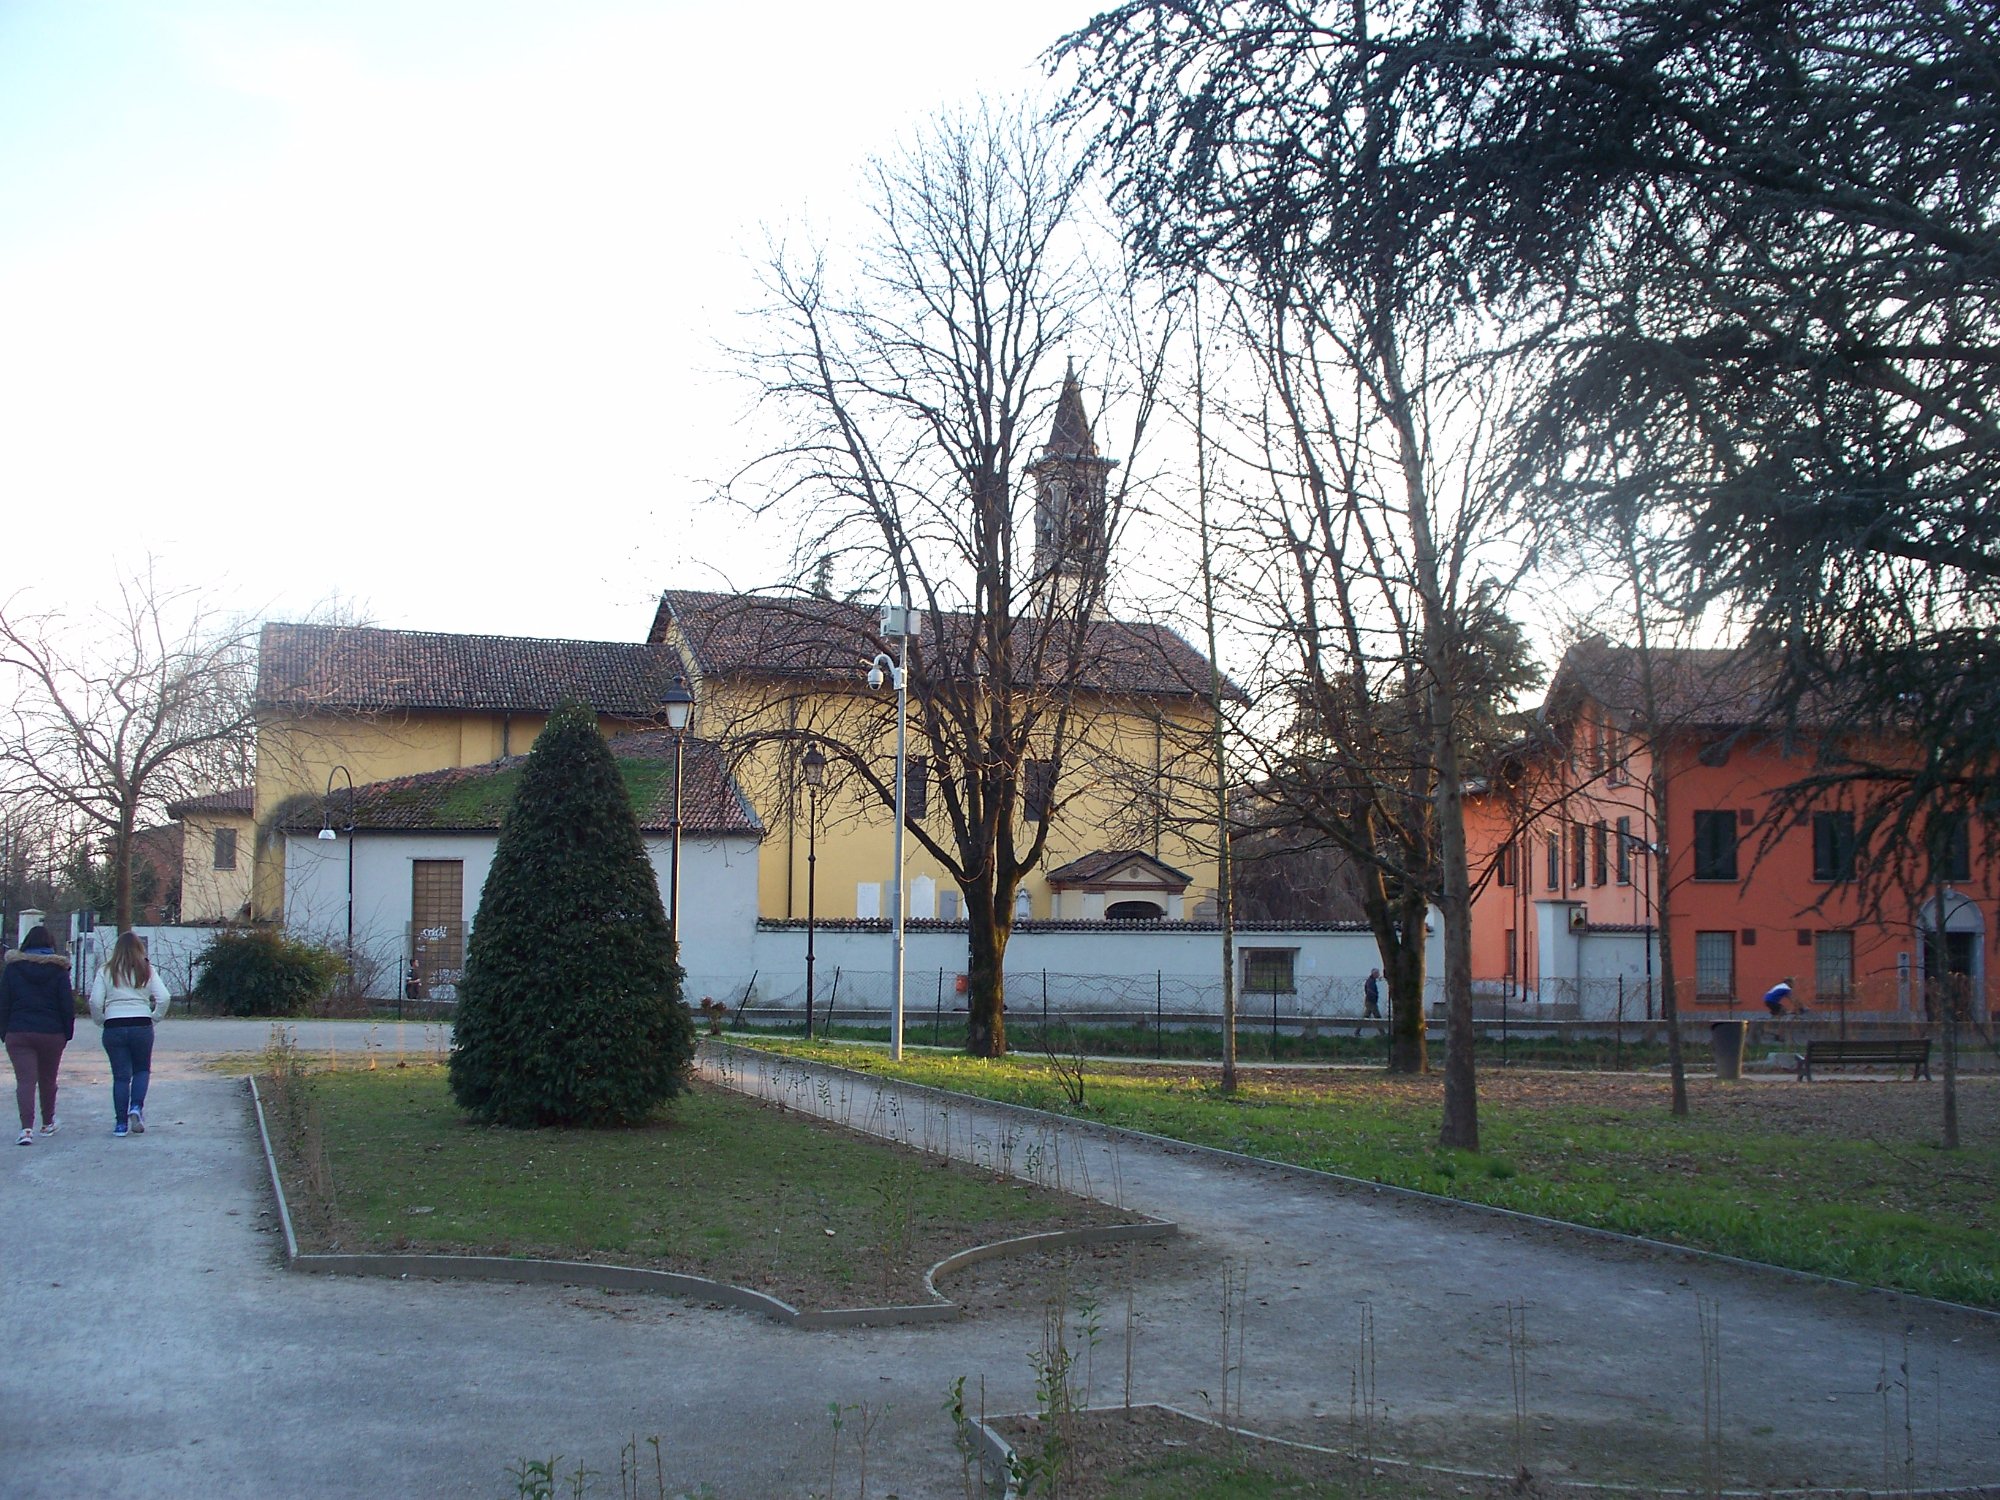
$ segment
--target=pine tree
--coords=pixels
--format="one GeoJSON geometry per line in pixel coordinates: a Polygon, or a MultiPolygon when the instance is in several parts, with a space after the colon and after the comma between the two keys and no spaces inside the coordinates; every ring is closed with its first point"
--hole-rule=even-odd
{"type": "Polygon", "coordinates": [[[557,710],[529,756],[483,890],[460,993],[449,1076],[456,1102],[480,1120],[509,1126],[616,1125],[636,1123],[684,1088],[695,1044],[692,1021],[681,999],[682,977],[657,883],[622,778],[589,708],[572,702],[557,710]]]}

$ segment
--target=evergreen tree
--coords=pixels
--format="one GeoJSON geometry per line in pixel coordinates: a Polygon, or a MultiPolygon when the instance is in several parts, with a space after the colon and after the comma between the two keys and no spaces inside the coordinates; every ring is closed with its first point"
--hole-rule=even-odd
{"type": "Polygon", "coordinates": [[[448,1077],[458,1104],[483,1121],[518,1127],[635,1124],[684,1088],[694,1046],[693,1023],[681,999],[682,976],[660,894],[622,778],[588,707],[573,702],[557,710],[529,757],[484,887],[462,982],[448,1077]]]}

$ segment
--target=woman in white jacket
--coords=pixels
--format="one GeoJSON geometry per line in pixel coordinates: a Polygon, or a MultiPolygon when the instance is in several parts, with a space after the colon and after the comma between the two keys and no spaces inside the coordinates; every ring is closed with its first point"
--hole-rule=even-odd
{"type": "Polygon", "coordinates": [[[145,1132],[144,1107],[148,1090],[155,1023],[166,1015],[170,1002],[169,992],[151,965],[143,942],[129,930],[118,937],[109,962],[97,973],[90,999],[91,1014],[103,1027],[103,1043],[113,1074],[114,1136],[145,1132]]]}

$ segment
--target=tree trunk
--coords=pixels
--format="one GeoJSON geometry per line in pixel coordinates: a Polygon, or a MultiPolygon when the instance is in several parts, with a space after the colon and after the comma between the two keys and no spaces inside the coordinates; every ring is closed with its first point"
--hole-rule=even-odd
{"type": "Polygon", "coordinates": [[[1389,996],[1390,1038],[1388,1071],[1395,1074],[1422,1074],[1428,1071],[1427,1024],[1424,1007],[1426,970],[1421,913],[1414,924],[1415,936],[1412,940],[1410,924],[1404,923],[1393,952],[1384,956],[1384,979],[1389,996]]]}
{"type": "MultiPolygon", "coordinates": [[[[1217,792],[1218,898],[1221,929],[1221,963],[1223,1050],[1221,1089],[1224,1094],[1233,1094],[1237,1086],[1237,998],[1235,982],[1235,908],[1233,896],[1233,869],[1229,844],[1226,782],[1222,779],[1227,767],[1218,748],[1216,762],[1218,775],[1217,792]]],[[[1216,736],[1219,748],[1220,722],[1218,714],[1216,736]]]]}
{"type": "Polygon", "coordinates": [[[1428,907],[1420,895],[1412,899],[1393,899],[1381,872],[1378,868],[1368,875],[1362,891],[1363,910],[1374,937],[1388,1002],[1389,1038],[1388,1072],[1400,1074],[1422,1074],[1428,1070],[1427,1029],[1424,1006],[1427,966],[1423,926],[1428,907]]]}
{"type": "Polygon", "coordinates": [[[1690,1115],[1683,1044],[1679,1021],[1671,898],[1670,851],[1667,841],[1670,810],[1670,773],[1668,753],[1657,730],[1651,736],[1653,828],[1653,904],[1658,934],[1661,1012],[1666,1029],[1671,1083],[1671,1114],[1682,1119],[1690,1115]]]}
{"type": "Polygon", "coordinates": [[[1644,571],[1630,524],[1624,534],[1624,561],[1633,595],[1633,618],[1638,639],[1642,707],[1650,767],[1648,789],[1653,823],[1649,857],[1653,863],[1651,914],[1657,934],[1661,988],[1661,1013],[1666,1029],[1671,1087],[1670,1115],[1681,1119],[1690,1115],[1682,1034],[1680,1030],[1673,939],[1671,861],[1668,840],[1671,823],[1671,754],[1662,723],[1658,689],[1654,674],[1653,647],[1644,571]]]}
{"type": "Polygon", "coordinates": [[[1954,1150],[1961,1146],[1957,1089],[1958,1055],[1959,994],[1962,988],[1955,975],[1949,978],[1951,992],[1947,997],[1948,1009],[1943,1040],[1942,1055],[1943,1080],[1942,1089],[1942,1148],[1954,1150]]]}
{"type": "Polygon", "coordinates": [[[1444,931],[1443,975],[1447,1024],[1447,1048],[1440,1144],[1448,1149],[1479,1150],[1470,963],[1470,879],[1463,811],[1463,787],[1451,645],[1456,625],[1449,609],[1427,478],[1430,454],[1417,429],[1417,402],[1405,381],[1393,315],[1385,298],[1377,301],[1370,338],[1385,389],[1382,408],[1396,435],[1397,457],[1408,505],[1411,574],[1422,607],[1418,652],[1429,710],[1431,796],[1439,864],[1438,900],[1444,931]]]}
{"type": "Polygon", "coordinates": [[[1960,988],[1957,976],[1948,968],[1947,913],[1948,885],[1942,876],[1943,862],[1941,849],[1932,851],[1932,927],[1926,960],[1926,989],[1932,1000],[1930,1008],[1940,1027],[1942,1078],[1941,1147],[1956,1150],[1961,1145],[1957,1093],[1957,1030],[1960,988]]]}
{"type": "Polygon", "coordinates": [[[998,908],[998,893],[984,884],[975,892],[968,892],[968,938],[967,1051],[975,1056],[997,1058],[1007,1053],[1004,1012],[1004,956],[1012,926],[1012,898],[1009,894],[1004,916],[998,908]]]}
{"type": "Polygon", "coordinates": [[[1440,713],[1437,761],[1438,784],[1437,797],[1441,885],[1439,905],[1443,926],[1447,1030],[1443,1118],[1439,1137],[1441,1146],[1469,1151],[1479,1150],[1473,1023],[1470,980],[1469,877],[1457,749],[1448,714],[1440,713]]]}
{"type": "Polygon", "coordinates": [[[110,856],[113,863],[115,922],[117,932],[122,933],[131,930],[133,923],[133,894],[132,861],[136,809],[122,808],[111,842],[110,856]]]}

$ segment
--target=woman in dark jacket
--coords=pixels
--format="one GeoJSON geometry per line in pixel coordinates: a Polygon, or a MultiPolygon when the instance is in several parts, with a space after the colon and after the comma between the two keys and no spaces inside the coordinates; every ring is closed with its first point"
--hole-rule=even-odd
{"type": "Polygon", "coordinates": [[[38,925],[27,933],[20,948],[5,954],[4,973],[0,973],[0,1032],[15,1073],[21,1130],[18,1145],[33,1145],[34,1105],[39,1091],[43,1136],[53,1135],[58,1128],[56,1114],[57,1073],[64,1049],[74,1033],[75,1013],[67,957],[55,953],[52,940],[45,926],[38,925]]]}

